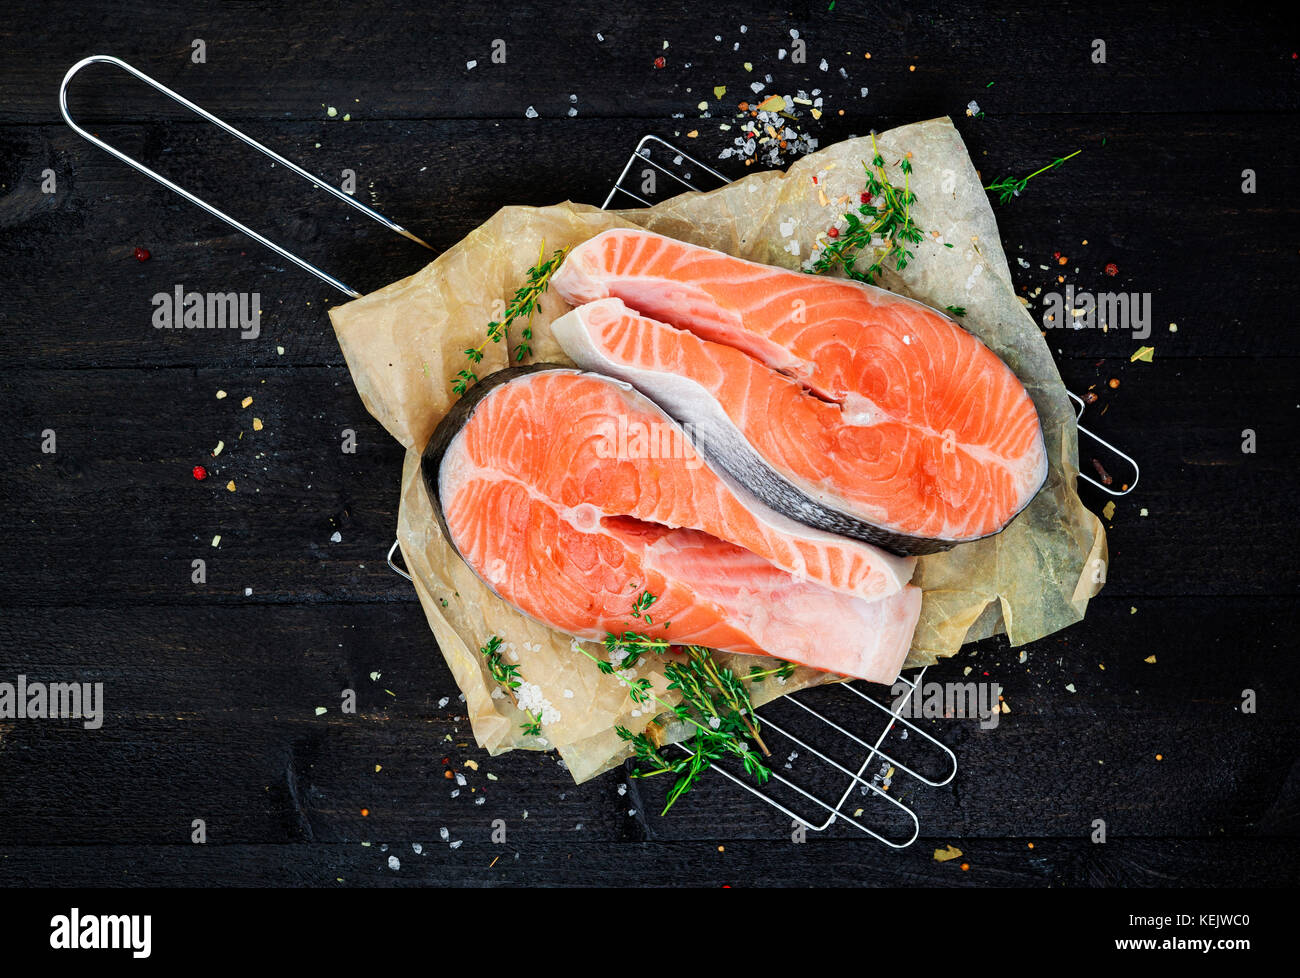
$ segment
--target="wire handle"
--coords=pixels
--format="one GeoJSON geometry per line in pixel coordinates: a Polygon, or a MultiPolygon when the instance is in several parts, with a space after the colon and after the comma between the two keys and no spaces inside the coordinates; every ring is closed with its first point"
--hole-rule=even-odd
{"type": "Polygon", "coordinates": [[[1067,390],[1068,397],[1076,404],[1076,425],[1078,434],[1102,446],[1116,456],[1128,463],[1134,473],[1132,481],[1122,490],[1114,490],[1107,485],[1085,474],[1081,470],[1078,474],[1080,478],[1111,496],[1120,497],[1127,495],[1135,489],[1140,478],[1140,468],[1136,460],[1079,423],[1084,415],[1085,401],[1072,391],[1067,390]]]}
{"type": "Polygon", "coordinates": [[[65,122],[83,138],[236,229],[328,284],[354,298],[359,298],[363,295],[333,276],[289,251],[135,159],[129,156],[83,128],[74,121],[68,109],[67,94],[70,82],[79,71],[92,64],[101,63],[116,66],[283,166],[395,232],[424,247],[433,250],[429,244],[352,196],[322,180],[126,62],[110,55],[92,55],[74,64],[63,77],[59,92],[59,107],[65,122]]]}

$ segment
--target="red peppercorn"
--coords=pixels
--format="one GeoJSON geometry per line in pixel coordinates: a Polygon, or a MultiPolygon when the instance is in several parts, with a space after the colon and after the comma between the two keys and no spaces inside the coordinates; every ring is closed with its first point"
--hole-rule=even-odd
{"type": "Polygon", "coordinates": [[[1116,276],[1118,273],[1118,268],[1116,264],[1112,263],[1108,263],[1105,267],[1105,274],[1112,277],[1116,276]]]}
{"type": "Polygon", "coordinates": [[[207,471],[202,465],[195,465],[192,471],[193,478],[198,481],[201,481],[207,478],[207,471]]]}
{"type": "Polygon", "coordinates": [[[147,249],[140,247],[135,247],[133,254],[136,260],[143,263],[151,258],[151,254],[147,249]]]}
{"type": "Polygon", "coordinates": [[[666,64],[666,60],[663,56],[655,57],[654,64],[654,68],[663,68],[666,64]]]}
{"type": "Polygon", "coordinates": [[[860,195],[860,199],[861,203],[869,203],[872,199],[870,194],[864,191],[860,195]]]}
{"type": "Polygon", "coordinates": [[[828,233],[829,237],[833,238],[837,238],[840,232],[836,227],[832,227],[828,229],[828,233]]]}

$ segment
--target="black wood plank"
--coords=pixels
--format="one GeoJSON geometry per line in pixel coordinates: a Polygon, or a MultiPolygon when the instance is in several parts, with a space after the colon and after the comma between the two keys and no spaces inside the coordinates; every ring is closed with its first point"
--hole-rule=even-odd
{"type": "MultiPolygon", "coordinates": [[[[0,388],[7,435],[0,439],[0,678],[103,681],[108,715],[99,731],[66,721],[0,720],[0,882],[30,884],[510,885],[675,882],[685,885],[1288,885],[1296,879],[1300,792],[1294,711],[1297,565],[1289,545],[1297,437],[1291,285],[1295,278],[1297,60],[1281,9],[1226,17],[1220,8],[1162,4],[1101,12],[1077,3],[956,10],[945,4],[647,5],[618,7],[437,5],[116,4],[113,10],[23,0],[0,27],[0,388]],[[788,820],[716,774],[663,818],[664,785],[614,772],[578,787],[552,755],[480,752],[411,588],[383,565],[395,522],[401,451],[361,408],[324,313],[340,296],[82,141],[59,122],[55,92],[66,66],[95,50],[121,55],[323,175],[356,170],[360,197],[445,250],[506,203],[599,202],[639,136],[654,132],[711,161],[730,139],[717,125],[770,72],[769,90],[821,89],[827,112],[804,125],[825,143],[931,116],[952,115],[985,178],[1024,173],[1077,148],[1084,152],[996,211],[1014,279],[1036,316],[1056,289],[1150,293],[1153,334],[1052,329],[1046,334],[1070,388],[1097,394],[1084,423],[1139,458],[1143,480],[1110,516],[1111,579],[1083,622],[1021,650],[993,638],[928,671],[929,680],[998,682],[1009,710],[992,730],[959,718],[917,722],[958,753],[958,777],[943,788],[920,787],[895,768],[888,793],[917,811],[921,841],[896,853],[841,822],[795,846],[788,820]],[[150,297],[183,283],[186,289],[262,293],[261,338],[154,331],[150,297]],[[807,43],[807,64],[776,57],[794,28],[807,43]],[[192,819],[207,821],[208,845],[189,844],[192,819]],[[938,864],[934,848],[960,845],[964,859],[938,864]],[[339,712],[342,689],[357,690],[358,714],[339,712]],[[1108,42],[1105,66],[1088,59],[1094,37],[1108,42]],[[1129,362],[1139,344],[1155,346],[1154,364],[1129,362]],[[207,584],[191,583],[191,560],[206,560],[207,584]],[[188,60],[196,37],[207,41],[207,64],[188,60]],[[493,819],[505,820],[508,844],[490,843],[493,819]],[[342,429],[358,432],[356,454],[340,451],[342,429]],[[1241,193],[1242,170],[1257,172],[1258,193],[1241,193]],[[506,41],[507,63],[491,63],[493,39],[506,41]],[[55,170],[58,192],[40,193],[44,169],[55,170]],[[46,429],[57,434],[56,454],[39,450],[46,429]],[[1089,841],[1099,818],[1109,842],[1089,841]]],[[[413,272],[430,257],[215,134],[148,90],[98,67],[80,80],[71,104],[96,131],[365,291],[413,272]]],[[[780,772],[834,799],[846,779],[787,746],[773,761],[780,772]]],[[[879,775],[899,761],[935,773],[943,762],[914,734],[887,739],[879,775]]],[[[810,733],[809,719],[787,704],[764,712],[850,766],[862,749],[810,733]]],[[[901,811],[860,793],[845,806],[897,838],[912,831],[901,811]]],[[[838,716],[865,737],[879,728],[862,706],[838,716]]],[[[840,690],[817,690],[808,701],[841,712],[840,690]]]]}
{"type": "Polygon", "coordinates": [[[95,846],[0,846],[0,861],[6,881],[15,886],[46,885],[52,879],[65,886],[210,886],[215,879],[225,886],[323,887],[500,886],[658,886],[669,880],[676,887],[781,887],[814,880],[819,887],[881,886],[1038,887],[1054,886],[1199,887],[1230,886],[1291,887],[1300,864],[1293,849],[1269,840],[1117,840],[1100,846],[1076,840],[990,840],[965,851],[962,859],[936,863],[932,852],[952,843],[948,838],[926,838],[902,853],[864,850],[864,843],[829,841],[803,843],[739,842],[720,847],[711,839],[660,845],[573,844],[545,848],[508,841],[500,846],[475,837],[453,851],[446,844],[422,842],[418,855],[408,840],[370,844],[95,846]]]}
{"type": "MultiPolygon", "coordinates": [[[[856,107],[860,88],[869,87],[869,111],[930,116],[976,97],[995,111],[1163,113],[1176,106],[1199,112],[1296,108],[1295,68],[1280,8],[1229,18],[1210,5],[1156,4],[1106,10],[1090,4],[997,4],[964,11],[936,2],[854,4],[796,3],[761,11],[742,3],[624,5],[593,11],[565,3],[500,8],[471,3],[370,7],[328,3],[287,9],[280,5],[193,3],[181,7],[122,0],[106,18],[100,8],[71,5],[54,19],[47,4],[23,1],[0,35],[0,58],[11,67],[0,86],[7,121],[48,122],[57,118],[54,94],[65,69],[88,53],[114,53],[230,118],[320,118],[328,104],[372,118],[476,117],[522,120],[529,104],[545,115],[563,115],[575,93],[582,114],[660,119],[691,110],[719,84],[740,92],[769,71],[780,85],[824,88],[838,107],[856,107]],[[807,42],[807,63],[797,65],[777,52],[791,47],[792,28],[807,42]],[[191,63],[193,39],[206,40],[207,62],[191,63]],[[1094,38],[1107,42],[1105,65],[1092,62],[1094,38]],[[506,41],[506,64],[490,61],[496,39],[506,41]]],[[[140,86],[117,84],[111,68],[84,77],[90,96],[83,115],[97,123],[122,119],[175,118],[181,111],[140,86]]]]}
{"type": "MultiPolygon", "coordinates": [[[[957,120],[989,181],[1080,147],[1085,153],[1033,183],[1021,198],[996,207],[1015,281],[1041,321],[1046,293],[1066,290],[1149,294],[1151,336],[1096,329],[1051,329],[1048,340],[1059,357],[1127,356],[1146,343],[1161,357],[1300,354],[1299,334],[1279,327],[1286,318],[1300,253],[1284,243],[1299,215],[1289,188],[1300,176],[1296,154],[1274,156],[1275,132],[1295,128],[1286,116],[1201,120],[1093,115],[1051,124],[1015,119],[957,120]],[[1259,168],[1259,193],[1241,194],[1241,170],[1259,168]]],[[[0,128],[9,191],[0,201],[0,256],[10,288],[0,316],[0,366],[343,363],[323,312],[344,296],[81,140],[65,128],[0,128]],[[154,294],[186,290],[259,292],[263,311],[261,337],[246,342],[224,333],[201,345],[151,326],[154,294]],[[38,189],[47,166],[57,173],[59,193],[44,196],[38,189]],[[153,255],[142,265],[131,256],[137,245],[153,255]]],[[[639,136],[653,130],[711,159],[726,143],[726,134],[704,131],[697,141],[674,137],[673,126],[578,118],[524,129],[482,121],[262,125],[253,131],[322,175],[355,169],[362,198],[443,250],[506,204],[545,204],[568,199],[600,204],[639,136]]],[[[205,126],[150,126],[139,132],[113,125],[102,135],[351,285],[366,291],[416,271],[431,255],[268,164],[263,157],[205,126]]],[[[864,129],[867,119],[826,125],[827,141],[864,129]]]]}
{"type": "MultiPolygon", "coordinates": [[[[438,839],[442,828],[466,837],[500,817],[538,843],[785,839],[789,821],[722,777],[711,777],[666,817],[659,817],[666,783],[630,781],[618,771],[576,787],[553,755],[517,752],[491,759],[475,746],[454,683],[436,651],[418,606],[411,603],[233,608],[6,609],[0,616],[1,680],[103,682],[104,726],[88,731],[75,721],[17,720],[0,725],[0,779],[7,785],[0,837],[13,844],[161,844],[186,841],[193,818],[205,819],[211,840],[222,844],[438,839]],[[357,714],[340,712],[343,689],[357,690],[357,714]]],[[[1020,651],[993,639],[929,671],[932,682],[998,682],[1009,710],[991,730],[970,719],[917,720],[958,755],[958,775],[946,788],[925,788],[896,772],[889,791],[916,811],[924,833],[964,839],[1008,837],[1087,838],[1102,818],[1110,838],[1294,833],[1300,807],[1292,773],[1298,722],[1288,704],[1298,673],[1288,640],[1298,621],[1290,600],[1231,598],[1210,602],[1170,598],[1138,602],[1099,598],[1086,622],[1020,651]],[[1255,691],[1256,713],[1241,710],[1246,689],[1255,691]]],[[[824,768],[807,749],[775,748],[775,769],[822,798],[837,799],[849,779],[824,768]]],[[[786,707],[763,715],[854,770],[866,753],[786,707]]],[[[872,743],[882,727],[875,712],[836,690],[804,700],[872,743]]],[[[861,790],[845,809],[897,841],[911,835],[911,824],[861,790]]],[[[882,745],[889,759],[925,774],[939,773],[938,755],[914,734],[882,745]]],[[[856,829],[840,823],[830,836],[859,839],[856,829]]],[[[799,815],[820,815],[815,805],[799,803],[799,815]]]]}
{"type": "MultiPolygon", "coordinates": [[[[394,537],[401,449],[365,412],[343,368],[303,368],[272,370],[46,370],[0,373],[0,391],[12,419],[9,436],[0,440],[0,463],[9,474],[0,490],[10,520],[0,571],[0,593],[6,602],[32,606],[408,599],[410,589],[387,570],[382,559],[394,537]],[[207,562],[207,584],[190,583],[194,559],[207,562]],[[341,450],[344,429],[358,433],[355,454],[341,450]],[[43,431],[55,431],[57,453],[42,454],[43,431]],[[205,465],[209,478],[197,483],[190,470],[205,465]],[[227,446],[217,459],[210,455],[220,440],[227,446]]],[[[1297,584],[1296,561],[1275,559],[1279,540],[1259,527],[1287,525],[1291,518],[1290,486],[1297,465],[1294,392],[1288,360],[1182,360],[1175,364],[1075,363],[1065,377],[1079,391],[1096,384],[1101,397],[1084,420],[1140,459],[1144,473],[1137,491],[1117,503],[1111,526],[1109,595],[1293,594],[1297,584]],[[1257,452],[1244,454],[1242,431],[1256,431],[1257,452]],[[1115,391],[1106,384],[1111,376],[1123,379],[1115,391]]],[[[1084,497],[1099,513],[1107,498],[1084,486],[1084,497]]],[[[222,337],[186,337],[193,346],[210,346],[222,337]]]]}

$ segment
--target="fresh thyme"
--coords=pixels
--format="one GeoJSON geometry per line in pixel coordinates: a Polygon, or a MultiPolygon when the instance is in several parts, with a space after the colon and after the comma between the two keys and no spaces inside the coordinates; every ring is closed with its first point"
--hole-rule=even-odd
{"type": "Polygon", "coordinates": [[[667,707],[678,720],[695,727],[695,734],[686,747],[686,756],[669,760],[646,733],[634,734],[622,725],[616,728],[619,737],[631,745],[636,759],[642,766],[631,773],[632,777],[642,778],[671,773],[677,775],[661,814],[666,814],[676,801],[696,784],[703,773],[714,763],[729,757],[737,758],[745,771],[761,786],[771,777],[771,770],[762,758],[771,754],[762,740],[750,698],[743,681],[730,670],[717,664],[709,650],[698,646],[688,646],[686,661],[669,663],[665,669],[669,690],[677,690],[683,698],[681,703],[672,708],[651,693],[655,702],[667,707]],[[751,740],[759,746],[762,756],[751,745],[751,740]]]}
{"type": "MultiPolygon", "coordinates": [[[[501,650],[502,639],[494,635],[489,640],[487,644],[480,648],[480,654],[484,656],[492,679],[513,696],[514,692],[519,689],[522,683],[518,664],[505,664],[501,650]]],[[[526,736],[542,736],[542,718],[540,714],[530,710],[525,712],[528,719],[519,725],[526,736]]]]}
{"type": "Polygon", "coordinates": [[[966,314],[966,308],[962,306],[949,305],[944,308],[949,314],[955,317],[964,317],[966,314]]]}
{"type": "Polygon", "coordinates": [[[759,684],[763,682],[770,676],[775,676],[782,680],[789,678],[793,674],[795,667],[793,663],[785,662],[780,667],[764,670],[760,670],[758,666],[752,666],[749,672],[744,679],[753,684],[759,684]]]}
{"type": "Polygon", "coordinates": [[[1023,178],[1006,177],[987,186],[984,189],[999,193],[999,202],[1004,204],[1020,194],[1026,187],[1029,181],[1040,174],[1059,167],[1068,160],[1080,154],[1082,150],[1077,150],[1067,156],[1058,158],[1023,178]]]}
{"type": "MultiPolygon", "coordinates": [[[[478,347],[464,349],[464,353],[473,366],[481,362],[488,342],[498,343],[507,337],[510,326],[519,318],[526,317],[520,340],[513,349],[515,362],[521,362],[531,354],[532,321],[539,299],[548,289],[551,276],[560,267],[570,248],[566,247],[555,251],[549,260],[545,258],[545,243],[543,241],[537,264],[529,269],[525,283],[516,290],[501,319],[488,323],[487,338],[478,347]]],[[[470,385],[479,379],[472,369],[466,368],[458,372],[452,391],[462,395],[470,385]]]]}
{"type": "MultiPolygon", "coordinates": [[[[664,813],[697,782],[701,774],[715,762],[729,756],[738,759],[746,771],[762,786],[772,774],[762,757],[771,755],[762,739],[745,681],[759,682],[773,674],[784,678],[794,672],[791,664],[764,671],[754,667],[744,679],[715,661],[710,650],[699,646],[686,646],[686,660],[666,664],[667,689],[679,691],[682,700],[677,706],[658,697],[650,680],[624,674],[647,653],[668,651],[671,641],[653,638],[628,629],[620,634],[609,632],[603,641],[609,657],[605,662],[578,645],[579,651],[593,661],[601,673],[618,677],[628,689],[628,696],[636,705],[655,703],[675,719],[696,728],[686,756],[673,760],[666,759],[647,733],[633,733],[624,726],[615,727],[619,737],[632,745],[634,757],[642,766],[631,774],[639,778],[671,773],[677,776],[663,809],[664,813]]],[[[648,611],[658,598],[645,590],[633,600],[632,615],[652,625],[648,611]]]]}
{"type": "Polygon", "coordinates": [[[902,272],[915,254],[907,247],[923,240],[923,232],[910,217],[910,207],[917,197],[910,190],[911,160],[906,156],[901,160],[900,169],[906,179],[901,190],[890,182],[884,168],[885,163],[872,134],[873,158],[870,163],[862,163],[867,180],[857,210],[846,212],[843,216],[847,226],[843,232],[836,228],[827,233],[830,237],[808,272],[821,275],[839,265],[850,278],[869,283],[879,276],[887,262],[892,261],[896,271],[902,272]],[[864,270],[856,265],[865,252],[873,257],[864,270]]]}

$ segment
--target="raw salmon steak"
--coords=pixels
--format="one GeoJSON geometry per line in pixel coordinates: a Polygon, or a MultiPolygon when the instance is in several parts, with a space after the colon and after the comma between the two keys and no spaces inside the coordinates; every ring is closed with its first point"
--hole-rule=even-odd
{"type": "Polygon", "coordinates": [[[999,532],[1028,504],[1046,480],[1047,458],[1036,407],[1015,374],[977,338],[934,309],[875,287],[768,267],[643,231],[609,230],[575,247],[553,278],[554,288],[577,309],[553,324],[553,333],[578,365],[628,381],[691,429],[701,452],[771,507],[801,522],[907,554],[931,553],[999,532]]]}
{"type": "Polygon", "coordinates": [[[542,365],[500,371],[471,388],[435,432],[423,456],[423,473],[448,539],[473,571],[502,598],[544,624],[586,640],[631,630],[670,641],[750,654],[767,654],[841,674],[882,682],[894,680],[909,649],[920,611],[921,590],[907,583],[915,564],[863,543],[804,526],[770,509],[700,458],[685,433],[660,409],[625,383],[567,368],[542,365]],[[632,616],[634,604],[642,591],[655,595],[652,626],[632,616]]]}

